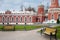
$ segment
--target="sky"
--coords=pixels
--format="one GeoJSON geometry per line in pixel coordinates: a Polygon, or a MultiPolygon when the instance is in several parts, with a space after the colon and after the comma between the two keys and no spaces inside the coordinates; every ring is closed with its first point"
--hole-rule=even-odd
{"type": "Polygon", "coordinates": [[[50,5],[50,0],[0,0],[0,11],[13,10],[17,10],[18,11],[21,9],[21,5],[23,5],[23,7],[28,8],[30,6],[35,8],[36,9],[37,9],[39,5],[43,4],[45,7],[45,8],[50,5]]]}

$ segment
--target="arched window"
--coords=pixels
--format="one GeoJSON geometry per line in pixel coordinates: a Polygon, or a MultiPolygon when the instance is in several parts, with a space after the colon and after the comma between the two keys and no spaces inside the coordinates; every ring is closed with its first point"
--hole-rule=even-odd
{"type": "Polygon", "coordinates": [[[13,16],[12,18],[12,23],[13,21],[13,16]]]}
{"type": "Polygon", "coordinates": [[[7,23],[9,23],[9,17],[7,17],[7,23]]]}
{"type": "Polygon", "coordinates": [[[31,16],[29,20],[30,20],[31,23],[32,18],[31,20],[31,16]]]}
{"type": "Polygon", "coordinates": [[[18,22],[18,18],[16,18],[16,22],[18,22]]]}
{"type": "Polygon", "coordinates": [[[22,22],[22,17],[20,17],[20,22],[22,22]]]}
{"type": "Polygon", "coordinates": [[[7,17],[7,25],[9,25],[9,17],[7,17]]]}
{"type": "Polygon", "coordinates": [[[9,17],[9,22],[12,21],[12,17],[9,17]]]}

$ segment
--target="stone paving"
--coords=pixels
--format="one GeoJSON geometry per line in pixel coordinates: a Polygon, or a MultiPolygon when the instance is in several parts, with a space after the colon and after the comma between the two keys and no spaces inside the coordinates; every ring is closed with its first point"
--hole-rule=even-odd
{"type": "Polygon", "coordinates": [[[50,40],[48,36],[41,35],[41,34],[36,31],[41,30],[39,29],[35,29],[37,30],[25,31],[0,31],[0,40],[50,40]]]}

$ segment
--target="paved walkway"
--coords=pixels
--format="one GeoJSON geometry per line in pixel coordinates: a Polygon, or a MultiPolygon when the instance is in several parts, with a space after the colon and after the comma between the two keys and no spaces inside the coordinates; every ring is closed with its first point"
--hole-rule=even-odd
{"type": "Polygon", "coordinates": [[[25,31],[0,31],[0,40],[49,40],[49,37],[47,37],[43,35],[42,35],[36,31],[41,30],[39,29],[35,29],[37,30],[25,31]]]}

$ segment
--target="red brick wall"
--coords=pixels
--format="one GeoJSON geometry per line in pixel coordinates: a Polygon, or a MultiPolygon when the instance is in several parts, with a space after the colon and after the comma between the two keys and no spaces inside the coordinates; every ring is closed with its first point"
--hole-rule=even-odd
{"type": "Polygon", "coordinates": [[[2,22],[2,16],[0,16],[0,22],[2,22]]]}
{"type": "Polygon", "coordinates": [[[26,16],[26,22],[29,23],[29,16],[26,16]]]}
{"type": "Polygon", "coordinates": [[[56,11],[54,14],[54,19],[57,20],[58,18],[58,13],[56,11]]]}
{"type": "Polygon", "coordinates": [[[52,18],[52,13],[48,13],[48,20],[51,20],[52,18]]]}
{"type": "Polygon", "coordinates": [[[36,22],[36,16],[32,16],[32,21],[33,23],[36,22]]]}
{"type": "Polygon", "coordinates": [[[38,22],[43,22],[44,20],[44,16],[38,16],[38,22]]]}

